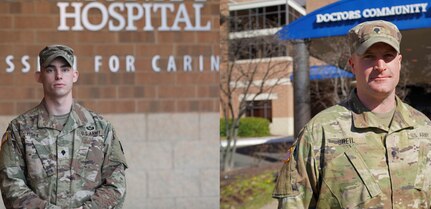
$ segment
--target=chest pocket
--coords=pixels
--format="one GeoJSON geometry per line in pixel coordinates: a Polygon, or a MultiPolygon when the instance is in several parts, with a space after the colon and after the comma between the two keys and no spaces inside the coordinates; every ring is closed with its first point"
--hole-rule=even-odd
{"type": "MultiPolygon", "coordinates": [[[[51,150],[50,144],[43,143],[32,138],[25,136],[25,145],[27,172],[30,178],[36,180],[47,180],[44,178],[54,175],[56,167],[55,157],[52,155],[51,150]]],[[[48,139],[45,141],[53,141],[48,139]]]]}
{"type": "Polygon", "coordinates": [[[103,163],[105,150],[106,148],[104,144],[104,140],[102,136],[84,136],[81,143],[79,148],[77,157],[74,164],[74,169],[78,171],[77,174],[84,178],[93,182],[99,182],[101,177],[100,172],[103,163]]]}
{"type": "Polygon", "coordinates": [[[347,146],[344,152],[335,158],[326,166],[323,181],[340,202],[343,208],[350,208],[366,202],[372,198],[382,193],[380,188],[359,153],[353,148],[347,146]]]}

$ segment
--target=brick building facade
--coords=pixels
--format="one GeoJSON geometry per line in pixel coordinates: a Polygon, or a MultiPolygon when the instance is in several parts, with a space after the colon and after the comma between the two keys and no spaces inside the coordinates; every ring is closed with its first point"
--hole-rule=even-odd
{"type": "Polygon", "coordinates": [[[59,43],[68,45],[75,50],[77,67],[80,77],[74,88],[74,98],[88,108],[102,114],[113,123],[123,144],[130,169],[126,172],[128,183],[128,193],[124,208],[219,208],[219,149],[218,132],[219,104],[218,73],[220,64],[219,51],[219,0],[151,1],[72,1],[12,0],[0,2],[0,135],[4,132],[9,121],[21,113],[38,104],[43,96],[42,86],[34,80],[34,72],[38,69],[37,56],[40,50],[46,45],[59,43]]]}
{"type": "MultiPolygon", "coordinates": [[[[247,106],[245,117],[260,117],[267,118],[270,122],[270,132],[274,135],[293,135],[293,86],[290,80],[290,75],[293,70],[292,47],[287,43],[278,40],[275,34],[281,27],[297,19],[305,14],[305,9],[295,1],[290,1],[276,0],[272,1],[256,0],[242,0],[240,1],[221,1],[226,5],[222,14],[227,20],[221,25],[223,33],[221,37],[222,41],[222,49],[221,82],[226,82],[225,75],[231,68],[238,72],[248,69],[249,72],[243,74],[253,75],[253,79],[245,78],[257,84],[249,90],[244,90],[244,84],[249,82],[243,79],[238,79],[231,76],[234,80],[239,80],[239,82],[232,82],[228,85],[235,86],[232,95],[232,102],[237,113],[241,102],[245,102],[247,106]],[[265,91],[257,96],[261,82],[265,91]],[[239,51],[239,54],[232,54],[233,51],[239,51]],[[255,72],[251,69],[256,68],[255,72]]],[[[221,113],[223,110],[223,104],[221,104],[221,113]]],[[[224,117],[223,112],[220,116],[224,117]]]]}

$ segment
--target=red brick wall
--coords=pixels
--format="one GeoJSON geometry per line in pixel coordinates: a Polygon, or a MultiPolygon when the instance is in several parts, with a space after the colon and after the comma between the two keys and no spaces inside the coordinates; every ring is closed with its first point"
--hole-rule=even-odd
{"type": "MultiPolygon", "coordinates": [[[[34,73],[37,68],[37,55],[44,46],[57,43],[69,45],[74,49],[77,57],[77,68],[80,73],[80,77],[74,88],[74,98],[91,109],[103,113],[179,112],[217,112],[219,107],[218,71],[211,71],[210,56],[219,56],[219,0],[208,0],[203,2],[201,25],[211,21],[211,31],[205,31],[145,31],[141,30],[144,24],[143,20],[136,23],[139,31],[108,31],[107,27],[99,31],[57,31],[60,20],[60,12],[56,2],[74,2],[72,1],[13,0],[0,2],[0,115],[16,115],[39,103],[43,95],[41,85],[35,82],[34,73]],[[120,60],[120,68],[118,72],[111,72],[107,66],[111,55],[119,56],[120,60]],[[191,72],[183,72],[183,55],[190,55],[193,59],[191,72]],[[127,55],[133,56],[135,60],[134,64],[135,72],[126,72],[125,59],[127,55]],[[168,59],[171,55],[175,57],[177,72],[170,72],[166,71],[168,59]],[[152,60],[156,55],[160,55],[159,64],[162,72],[154,72],[152,68],[152,60]],[[29,56],[30,71],[26,73],[21,70],[24,66],[20,60],[25,55],[29,56]],[[102,66],[99,72],[95,72],[94,56],[102,55],[102,66]],[[9,55],[14,56],[13,63],[15,67],[14,72],[6,72],[10,65],[6,60],[9,55]],[[199,55],[204,57],[204,67],[201,73],[199,69],[199,55]]],[[[165,0],[164,3],[173,3],[176,9],[181,3],[185,3],[190,19],[194,22],[194,12],[192,4],[198,2],[193,0],[187,0],[180,2],[165,0]]],[[[90,9],[90,22],[95,23],[101,21],[101,15],[90,9]]],[[[160,25],[161,15],[153,12],[152,21],[155,28],[160,25]]],[[[168,12],[168,26],[174,21],[175,13],[168,12]]],[[[125,1],[99,1],[107,5],[117,2],[125,1]]],[[[135,0],[140,4],[153,2],[144,0],[135,0]]],[[[68,26],[73,27],[73,20],[67,19],[68,26]]],[[[87,5],[89,1],[77,1],[87,5]]]]}
{"type": "Polygon", "coordinates": [[[313,11],[320,8],[332,3],[336,2],[338,0],[314,0],[310,1],[306,1],[306,5],[307,13],[311,13],[313,11]]]}

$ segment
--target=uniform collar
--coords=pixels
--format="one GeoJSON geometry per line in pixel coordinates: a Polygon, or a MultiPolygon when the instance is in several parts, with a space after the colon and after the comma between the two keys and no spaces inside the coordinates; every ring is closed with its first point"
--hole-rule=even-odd
{"type": "Polygon", "coordinates": [[[68,132],[73,130],[85,124],[88,120],[86,116],[86,112],[87,112],[83,107],[76,102],[74,101],[72,104],[71,111],[66,123],[64,126],[61,124],[56,123],[56,121],[53,116],[50,116],[45,106],[44,101],[43,99],[42,102],[36,107],[38,112],[38,128],[48,128],[55,129],[62,132],[68,132]]]}
{"type": "MultiPolygon", "coordinates": [[[[376,120],[373,120],[375,117],[372,112],[365,107],[359,99],[356,94],[356,90],[354,90],[350,93],[349,100],[349,105],[352,112],[353,127],[358,128],[378,128],[388,132],[388,127],[385,127],[376,120]]],[[[414,121],[410,114],[410,112],[406,105],[396,96],[395,98],[396,104],[394,115],[391,123],[390,130],[392,131],[396,131],[401,129],[414,127],[414,121]]]]}

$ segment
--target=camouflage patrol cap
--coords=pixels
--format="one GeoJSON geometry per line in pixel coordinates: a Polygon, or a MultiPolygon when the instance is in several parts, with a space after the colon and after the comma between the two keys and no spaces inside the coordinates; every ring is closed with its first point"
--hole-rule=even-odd
{"type": "Polygon", "coordinates": [[[363,54],[366,50],[374,44],[380,42],[386,43],[394,48],[398,52],[400,52],[400,44],[402,35],[395,24],[386,21],[380,20],[374,21],[369,21],[359,24],[351,29],[348,34],[348,38],[350,46],[351,54],[355,53],[359,55],[363,54]]]}
{"type": "Polygon", "coordinates": [[[40,65],[41,67],[45,67],[51,63],[55,58],[60,57],[64,58],[68,64],[72,67],[74,63],[74,53],[73,49],[67,46],[63,45],[49,45],[44,48],[44,49],[40,51],[39,56],[40,65]]]}

